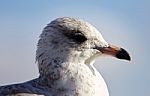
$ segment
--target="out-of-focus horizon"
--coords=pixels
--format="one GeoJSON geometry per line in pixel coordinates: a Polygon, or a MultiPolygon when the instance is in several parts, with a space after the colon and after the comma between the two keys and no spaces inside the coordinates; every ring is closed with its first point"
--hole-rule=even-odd
{"type": "Polygon", "coordinates": [[[150,1],[146,0],[125,0],[127,1],[112,0],[114,1],[108,0],[109,1],[103,0],[98,1],[94,0],[78,0],[74,1],[64,0],[42,0],[23,1],[15,0],[11,1],[5,0],[0,0],[0,13],[1,11],[0,20],[0,80],[0,86],[5,85],[23,82],[38,77],[38,70],[37,66],[35,62],[35,58],[36,44],[38,40],[38,37],[42,31],[42,30],[48,23],[57,18],[60,17],[68,16],[83,19],[87,21],[93,25],[101,32],[103,36],[106,41],[124,48],[129,52],[132,58],[132,62],[128,62],[123,60],[118,60],[114,58],[110,57],[101,57],[97,58],[95,65],[101,73],[105,79],[109,88],[110,96],[150,96],[150,90],[149,86],[150,76],[148,75],[150,72],[149,68],[150,68],[149,52],[148,51],[150,48],[149,40],[150,32],[149,33],[150,27],[149,28],[150,22],[150,1]]]}

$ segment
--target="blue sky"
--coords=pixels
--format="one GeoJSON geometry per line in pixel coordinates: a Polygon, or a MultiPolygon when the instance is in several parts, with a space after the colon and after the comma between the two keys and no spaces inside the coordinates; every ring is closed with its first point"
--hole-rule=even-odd
{"type": "Polygon", "coordinates": [[[36,44],[38,40],[38,37],[42,30],[45,25],[54,19],[60,17],[69,16],[83,19],[89,22],[95,26],[102,34],[106,41],[115,44],[124,48],[128,50],[132,57],[132,61],[130,62],[119,60],[109,57],[102,57],[98,58],[95,65],[101,73],[105,79],[109,88],[110,96],[150,96],[150,78],[149,74],[150,72],[149,68],[150,68],[149,52],[150,46],[149,42],[150,30],[150,1],[146,0],[98,0],[73,0],[75,1],[67,0],[19,0],[1,0],[0,3],[0,53],[0,85],[10,84],[15,83],[23,82],[37,77],[38,73],[37,65],[35,63],[35,58],[36,44]]]}

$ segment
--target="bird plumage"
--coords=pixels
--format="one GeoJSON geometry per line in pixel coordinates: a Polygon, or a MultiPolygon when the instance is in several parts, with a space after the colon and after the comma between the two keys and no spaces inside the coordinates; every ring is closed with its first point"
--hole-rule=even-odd
{"type": "MultiPolygon", "coordinates": [[[[103,78],[93,65],[95,58],[105,53],[104,49],[108,50],[109,46],[109,45],[103,38],[99,31],[94,27],[90,24],[82,20],[72,18],[68,17],[62,17],[64,18],[59,18],[55,20],[50,23],[44,28],[37,45],[36,58],[38,65],[40,76],[34,80],[28,81],[24,83],[11,85],[3,86],[0,87],[0,96],[109,96],[108,89],[106,84],[103,78]]],[[[123,52],[126,54],[124,55],[128,55],[128,53],[123,52]]],[[[123,56],[122,53],[121,55],[117,55],[119,56],[123,56]]],[[[110,54],[111,52],[112,51],[107,52],[110,54]]]]}

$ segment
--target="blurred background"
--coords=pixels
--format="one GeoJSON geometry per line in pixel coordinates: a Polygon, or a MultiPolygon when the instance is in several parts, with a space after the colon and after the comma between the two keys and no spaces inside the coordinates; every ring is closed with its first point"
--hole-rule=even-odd
{"type": "Polygon", "coordinates": [[[150,60],[149,56],[150,44],[149,39],[150,41],[150,1],[148,0],[81,0],[45,0],[0,0],[0,86],[5,85],[23,82],[38,77],[38,70],[37,65],[35,62],[35,58],[36,44],[39,38],[39,36],[44,26],[53,20],[59,17],[69,16],[72,17],[83,19],[94,25],[102,34],[106,41],[124,48],[129,52],[132,58],[131,62],[120,60],[110,57],[102,57],[98,58],[95,65],[98,69],[105,79],[109,88],[110,96],[150,96],[150,60]]]}

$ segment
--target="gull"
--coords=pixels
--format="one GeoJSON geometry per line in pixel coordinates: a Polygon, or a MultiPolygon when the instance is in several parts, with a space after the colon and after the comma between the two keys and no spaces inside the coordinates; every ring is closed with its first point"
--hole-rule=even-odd
{"type": "Polygon", "coordinates": [[[101,75],[93,65],[97,57],[105,55],[109,55],[115,57],[119,59],[129,60],[131,59],[127,51],[121,47],[117,47],[111,44],[106,42],[103,38],[100,32],[93,26],[87,22],[83,20],[69,17],[61,17],[63,18],[58,18],[54,20],[45,27],[42,32],[39,38],[40,38],[37,45],[36,56],[36,60],[38,65],[39,71],[39,77],[35,79],[23,83],[1,86],[0,89],[0,96],[109,96],[108,88],[105,81],[101,75]]]}

